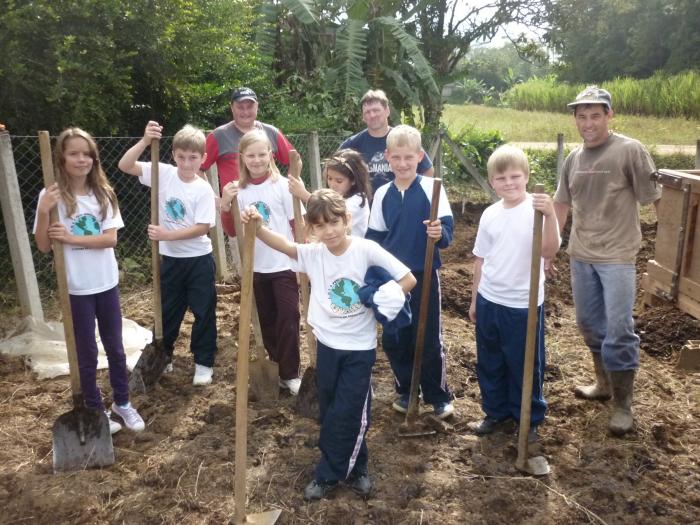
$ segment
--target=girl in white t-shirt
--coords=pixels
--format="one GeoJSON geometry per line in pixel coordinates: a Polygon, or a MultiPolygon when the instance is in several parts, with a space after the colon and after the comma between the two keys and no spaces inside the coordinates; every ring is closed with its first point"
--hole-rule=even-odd
{"type": "MultiPolygon", "coordinates": [[[[367,230],[370,213],[371,185],[369,181],[368,168],[360,152],[350,149],[343,149],[338,151],[324,162],[324,172],[328,187],[337,192],[346,200],[346,205],[351,217],[351,234],[358,237],[364,237],[367,230]]],[[[305,202],[309,199],[310,193],[305,189],[303,180],[289,177],[289,184],[290,192],[305,202]]]]}
{"type": "MultiPolygon", "coordinates": [[[[256,239],[254,262],[254,292],[264,345],[271,360],[279,364],[280,387],[288,389],[292,395],[298,394],[301,381],[299,377],[300,360],[299,353],[299,323],[300,319],[298,286],[293,261],[286,255],[269,247],[256,239]]],[[[272,145],[264,130],[255,129],[245,134],[239,144],[239,180],[224,185],[221,204],[223,212],[230,210],[232,199],[237,198],[240,210],[252,205],[256,208],[269,228],[289,240],[293,240],[293,207],[292,196],[289,192],[286,178],[281,175],[274,161],[272,145]]]]}
{"type": "Polygon", "coordinates": [[[394,280],[385,284],[402,303],[406,294],[415,286],[416,280],[405,265],[373,241],[348,235],[349,216],[345,200],[334,190],[322,189],[311,194],[307,207],[307,218],[311,232],[318,242],[298,244],[266,227],[257,209],[251,205],[242,212],[242,221],[258,220],[257,239],[297,261],[298,270],[309,275],[311,287],[308,321],[317,340],[316,378],[318,386],[321,425],[319,441],[321,459],[315,470],[314,479],[305,487],[304,496],[307,500],[320,499],[343,481],[362,496],[369,496],[371,485],[367,469],[368,453],[365,437],[370,422],[371,375],[376,353],[376,322],[372,311],[360,302],[358,291],[365,283],[365,276],[369,267],[382,267],[394,280]]]}
{"type": "MultiPolygon", "coordinates": [[[[105,410],[96,379],[98,349],[95,337],[95,318],[109,364],[109,374],[113,397],[112,412],[118,415],[129,429],[141,432],[145,427],[143,420],[129,401],[128,376],[122,338],[122,322],[118,286],[118,268],[114,250],[117,240],[117,230],[123,226],[116,196],[101,166],[96,143],[89,134],[78,128],[68,128],[58,136],[55,149],[56,183],[40,192],[34,226],[35,239],[39,250],[45,253],[50,252],[52,240],[63,243],[69,294],[72,313],[81,387],[86,406],[91,409],[105,410]],[[59,221],[50,225],[50,211],[57,205],[59,221]]],[[[121,424],[110,419],[110,429],[113,434],[121,429],[121,424]]]]}

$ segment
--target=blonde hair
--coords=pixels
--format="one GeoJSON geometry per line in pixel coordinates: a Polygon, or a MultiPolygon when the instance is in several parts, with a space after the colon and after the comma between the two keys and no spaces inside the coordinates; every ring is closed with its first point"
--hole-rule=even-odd
{"type": "Polygon", "coordinates": [[[419,131],[411,126],[407,125],[400,125],[391,129],[386,139],[386,146],[387,150],[397,147],[409,147],[418,152],[422,151],[421,135],[419,131]]]}
{"type": "Polygon", "coordinates": [[[490,181],[495,176],[504,172],[509,168],[513,168],[522,170],[526,177],[529,177],[529,164],[528,159],[523,150],[514,146],[505,144],[499,147],[492,153],[488,160],[487,165],[488,176],[490,181]]]}
{"type": "Polygon", "coordinates": [[[314,191],[311,195],[306,205],[306,217],[308,225],[314,225],[331,222],[335,218],[341,218],[347,225],[347,209],[345,199],[335,191],[330,189],[325,188],[314,191]]]}
{"type": "Polygon", "coordinates": [[[383,90],[368,90],[362,97],[360,101],[360,107],[364,108],[365,104],[379,103],[385,108],[389,108],[389,101],[386,94],[383,90]]]}
{"type": "Polygon", "coordinates": [[[272,156],[272,145],[268,136],[263,130],[255,129],[244,134],[239,143],[239,156],[238,160],[239,166],[239,188],[245,188],[250,181],[251,177],[243,158],[246,149],[253,144],[260,142],[266,144],[270,155],[269,169],[271,176],[271,181],[275,183],[281,176],[280,172],[272,156]]]}
{"type": "Polygon", "coordinates": [[[206,138],[202,130],[191,125],[187,124],[174,135],[172,146],[173,152],[177,149],[185,151],[192,151],[204,155],[205,151],[206,138]]]}
{"type": "Polygon", "coordinates": [[[371,198],[371,185],[369,182],[369,177],[368,168],[361,153],[351,149],[343,149],[336,152],[329,158],[325,160],[324,167],[324,175],[327,177],[328,170],[333,170],[348,178],[351,184],[350,188],[344,198],[348,198],[357,194],[361,197],[360,207],[364,207],[368,199],[371,198]]]}
{"type": "Polygon", "coordinates": [[[68,216],[72,216],[77,210],[77,203],[69,182],[69,176],[65,170],[65,151],[68,141],[75,138],[80,138],[88,142],[89,154],[93,161],[92,167],[86,178],[86,184],[89,190],[96,198],[100,206],[102,221],[106,218],[108,208],[111,204],[114,218],[119,210],[117,197],[102,168],[96,143],[91,135],[82,129],[75,127],[64,129],[56,139],[54,154],[54,168],[55,176],[68,216]]]}

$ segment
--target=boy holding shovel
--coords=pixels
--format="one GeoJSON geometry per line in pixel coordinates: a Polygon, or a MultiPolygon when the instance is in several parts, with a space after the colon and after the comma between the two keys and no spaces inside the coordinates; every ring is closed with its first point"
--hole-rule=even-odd
{"type": "MultiPolygon", "coordinates": [[[[470,319],[476,323],[477,372],[485,418],[471,427],[478,436],[493,433],[501,423],[509,419],[520,420],[520,411],[527,326],[534,213],[539,210],[544,216],[542,258],[552,258],[560,247],[559,230],[551,196],[540,193],[531,194],[526,191],[529,174],[528,160],[523,151],[505,144],[494,151],[487,163],[489,182],[501,199],[487,208],[481,218],[473,251],[475,256],[472,297],[469,313],[470,319]]],[[[541,264],[537,304],[538,308],[537,329],[529,441],[537,440],[537,426],[542,423],[547,406],[542,393],[545,363],[544,330],[544,270],[541,264]]]]}

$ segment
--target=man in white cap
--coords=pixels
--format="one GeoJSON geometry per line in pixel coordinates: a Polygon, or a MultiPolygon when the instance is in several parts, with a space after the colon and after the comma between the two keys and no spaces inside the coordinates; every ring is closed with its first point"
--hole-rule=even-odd
{"type": "MultiPolygon", "coordinates": [[[[265,131],[272,145],[273,154],[276,160],[285,165],[289,165],[289,152],[294,148],[280,130],[273,126],[256,120],[258,109],[258,101],[256,93],[248,87],[239,87],[232,91],[230,104],[233,120],[217,128],[206,137],[206,158],[200,169],[207,170],[213,163],[217,164],[220,187],[223,195],[223,187],[239,179],[238,165],[239,149],[239,143],[244,134],[254,129],[260,129],[265,131]]],[[[233,222],[230,212],[230,202],[222,202],[222,212],[221,216],[223,229],[230,236],[235,236],[233,222]]]]}
{"type": "Polygon", "coordinates": [[[613,397],[614,409],[609,424],[610,431],[617,436],[623,435],[633,428],[632,401],[635,372],[639,365],[639,337],[634,333],[633,309],[636,291],[635,276],[635,259],[641,244],[639,205],[657,204],[662,190],[650,178],[656,168],[646,148],[638,141],[609,130],[613,112],[610,92],[590,85],[570,103],[577,128],[584,143],[572,151],[564,162],[561,179],[553,201],[560,229],[564,228],[569,210],[572,209],[572,224],[568,249],[570,257],[571,280],[578,327],[592,355],[596,377],[595,385],[575,387],[577,397],[603,400],[613,397]]]}

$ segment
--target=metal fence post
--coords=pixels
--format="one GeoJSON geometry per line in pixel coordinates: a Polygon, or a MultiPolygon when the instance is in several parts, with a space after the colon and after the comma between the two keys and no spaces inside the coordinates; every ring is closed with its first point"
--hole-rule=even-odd
{"type": "Polygon", "coordinates": [[[43,321],[44,317],[39,293],[39,289],[26,226],[10,137],[9,132],[0,130],[0,202],[2,210],[17,288],[19,301],[23,316],[30,316],[39,321],[43,321]]]}
{"type": "MultiPolygon", "coordinates": [[[[217,208],[216,219],[216,224],[210,231],[212,246],[216,267],[216,277],[217,281],[226,281],[230,280],[230,272],[228,266],[226,252],[226,248],[220,214],[217,208]]],[[[217,164],[213,164],[207,172],[207,177],[209,182],[213,189],[216,196],[220,197],[220,189],[217,164]]]]}
{"type": "Polygon", "coordinates": [[[322,171],[320,159],[320,152],[318,132],[314,131],[308,135],[309,144],[308,148],[310,180],[311,191],[314,191],[323,187],[322,171]]]}
{"type": "Polygon", "coordinates": [[[558,186],[560,180],[561,174],[564,158],[564,133],[557,133],[557,150],[556,173],[556,182],[558,186]]]}

